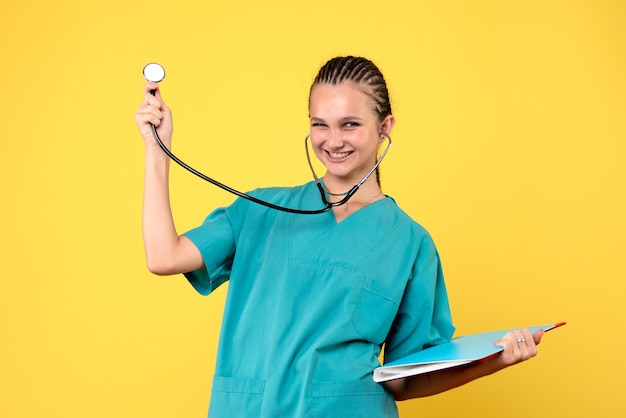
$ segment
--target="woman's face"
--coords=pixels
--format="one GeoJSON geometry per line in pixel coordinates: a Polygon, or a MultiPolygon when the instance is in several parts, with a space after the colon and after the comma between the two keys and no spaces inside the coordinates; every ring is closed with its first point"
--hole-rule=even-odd
{"type": "Polygon", "coordinates": [[[326,176],[332,176],[350,182],[359,181],[374,166],[382,136],[381,132],[388,134],[393,126],[393,118],[390,114],[382,123],[372,108],[372,98],[363,92],[358,84],[348,81],[344,81],[337,85],[323,83],[317,84],[312,88],[309,105],[311,144],[316,155],[327,168],[326,176]]]}

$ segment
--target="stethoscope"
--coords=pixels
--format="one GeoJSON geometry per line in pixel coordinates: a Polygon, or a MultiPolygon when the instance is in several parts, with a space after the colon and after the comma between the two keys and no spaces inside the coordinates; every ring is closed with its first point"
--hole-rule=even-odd
{"type": "MultiPolygon", "coordinates": [[[[308,147],[309,133],[305,138],[305,148],[307,160],[321,197],[324,208],[313,210],[304,210],[285,207],[261,200],[250,195],[243,193],[225,185],[209,177],[188,165],[173,154],[163,143],[157,132],[155,125],[151,124],[152,133],[156,141],[165,154],[172,160],[185,169],[204,180],[228,192],[240,197],[269,208],[285,212],[297,214],[319,214],[324,213],[335,207],[346,204],[349,200],[376,170],[382,161],[391,146],[391,140],[390,136],[385,134],[388,143],[385,149],[371,170],[356,184],[348,192],[332,195],[339,196],[344,196],[340,201],[334,202],[328,201],[324,188],[313,167],[309,153],[308,147]]],[[[158,83],[164,79],[165,75],[165,70],[160,64],[154,63],[148,63],[143,70],[143,74],[146,80],[158,83]]],[[[152,91],[153,96],[156,93],[152,91]]]]}

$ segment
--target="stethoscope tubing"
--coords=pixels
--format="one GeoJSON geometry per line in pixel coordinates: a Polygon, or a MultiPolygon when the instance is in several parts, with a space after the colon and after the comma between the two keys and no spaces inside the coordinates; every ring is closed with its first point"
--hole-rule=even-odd
{"type": "MultiPolygon", "coordinates": [[[[307,144],[310,134],[305,137],[305,148],[308,162],[312,172],[322,200],[325,206],[323,208],[312,210],[307,210],[284,207],[260,199],[232,188],[204,174],[185,163],[170,151],[162,141],[154,124],[150,124],[153,135],[157,143],[164,153],[172,160],[180,166],[198,177],[230,193],[266,207],[288,213],[310,215],[324,213],[335,207],[340,206],[347,203],[350,198],[355,194],[360,187],[371,175],[379,165],[387,153],[391,145],[391,139],[387,134],[386,136],[389,142],[386,148],[374,166],[363,178],[363,179],[350,189],[340,201],[334,202],[329,202],[323,187],[313,168],[309,154],[307,144]]],[[[154,95],[155,91],[150,92],[154,95]]]]}
{"type": "MultiPolygon", "coordinates": [[[[267,207],[273,209],[285,212],[299,214],[320,214],[329,211],[333,206],[333,204],[328,204],[323,208],[315,210],[304,210],[280,206],[254,197],[245,193],[241,192],[226,185],[204,174],[185,163],[172,153],[163,143],[156,131],[156,127],[151,123],[152,132],[159,146],[169,158],[182,167],[198,177],[222,189],[235,195],[253,202],[267,207]]],[[[326,200],[324,190],[318,182],[318,187],[324,200],[326,200]]]]}

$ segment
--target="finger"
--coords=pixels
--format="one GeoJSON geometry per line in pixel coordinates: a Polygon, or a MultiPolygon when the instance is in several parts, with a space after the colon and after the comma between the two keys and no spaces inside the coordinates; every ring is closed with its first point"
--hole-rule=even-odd
{"type": "Polygon", "coordinates": [[[160,120],[163,116],[163,112],[159,102],[155,102],[156,99],[152,97],[153,98],[146,98],[142,103],[136,113],[145,114],[151,114],[157,116],[160,120]]]}
{"type": "Polygon", "coordinates": [[[158,84],[153,82],[149,82],[143,88],[145,97],[146,96],[151,96],[155,98],[162,105],[159,107],[165,107],[165,104],[163,100],[160,88],[158,84]]]}
{"type": "Polygon", "coordinates": [[[502,351],[500,357],[504,365],[509,365],[513,364],[518,360],[516,360],[519,355],[519,349],[517,348],[516,337],[514,332],[507,332],[500,340],[494,341],[494,345],[502,347],[502,351]]]}
{"type": "MultiPolygon", "coordinates": [[[[136,115],[154,115],[160,119],[162,117],[161,113],[162,113],[160,108],[159,103],[155,103],[151,101],[149,97],[145,97],[136,112],[136,115]]],[[[151,100],[156,100],[153,96],[151,100]]]]}
{"type": "Polygon", "coordinates": [[[521,330],[517,330],[517,337],[520,341],[521,339],[520,347],[524,347],[525,348],[529,347],[529,345],[534,345],[534,341],[528,329],[519,329],[521,330]]]}
{"type": "Polygon", "coordinates": [[[163,113],[158,109],[151,105],[147,105],[142,107],[137,111],[136,116],[136,121],[141,125],[150,123],[158,127],[161,123],[163,118],[163,113]]]}
{"type": "Polygon", "coordinates": [[[523,339],[524,339],[527,346],[530,346],[535,344],[535,342],[532,334],[528,328],[523,328],[525,329],[520,330],[523,339]]]}
{"type": "Polygon", "coordinates": [[[526,329],[516,330],[516,336],[519,348],[519,352],[520,356],[519,361],[524,361],[529,359],[537,354],[537,350],[534,338],[532,334],[528,328],[524,328],[526,329]]]}
{"type": "Polygon", "coordinates": [[[527,359],[533,357],[537,354],[537,349],[534,337],[530,330],[526,328],[522,330],[523,337],[525,340],[525,344],[527,351],[528,355],[529,356],[524,359],[527,359]]]}
{"type": "Polygon", "coordinates": [[[159,93],[159,86],[157,83],[151,82],[146,83],[143,88],[144,93],[152,94],[152,92],[155,92],[155,95],[158,91],[159,93]]]}
{"type": "Polygon", "coordinates": [[[524,340],[523,336],[519,330],[511,331],[509,338],[511,339],[511,346],[512,350],[513,360],[516,361],[520,358],[522,349],[524,345],[524,340]]]}

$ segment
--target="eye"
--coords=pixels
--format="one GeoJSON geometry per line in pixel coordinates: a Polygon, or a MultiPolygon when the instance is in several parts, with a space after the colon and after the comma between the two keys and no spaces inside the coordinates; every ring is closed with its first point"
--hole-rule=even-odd
{"type": "Polygon", "coordinates": [[[311,125],[311,127],[321,128],[322,127],[326,127],[326,125],[320,122],[312,122],[311,125]]]}
{"type": "Polygon", "coordinates": [[[361,125],[357,122],[353,121],[350,121],[345,123],[345,127],[350,128],[355,128],[361,125]]]}

